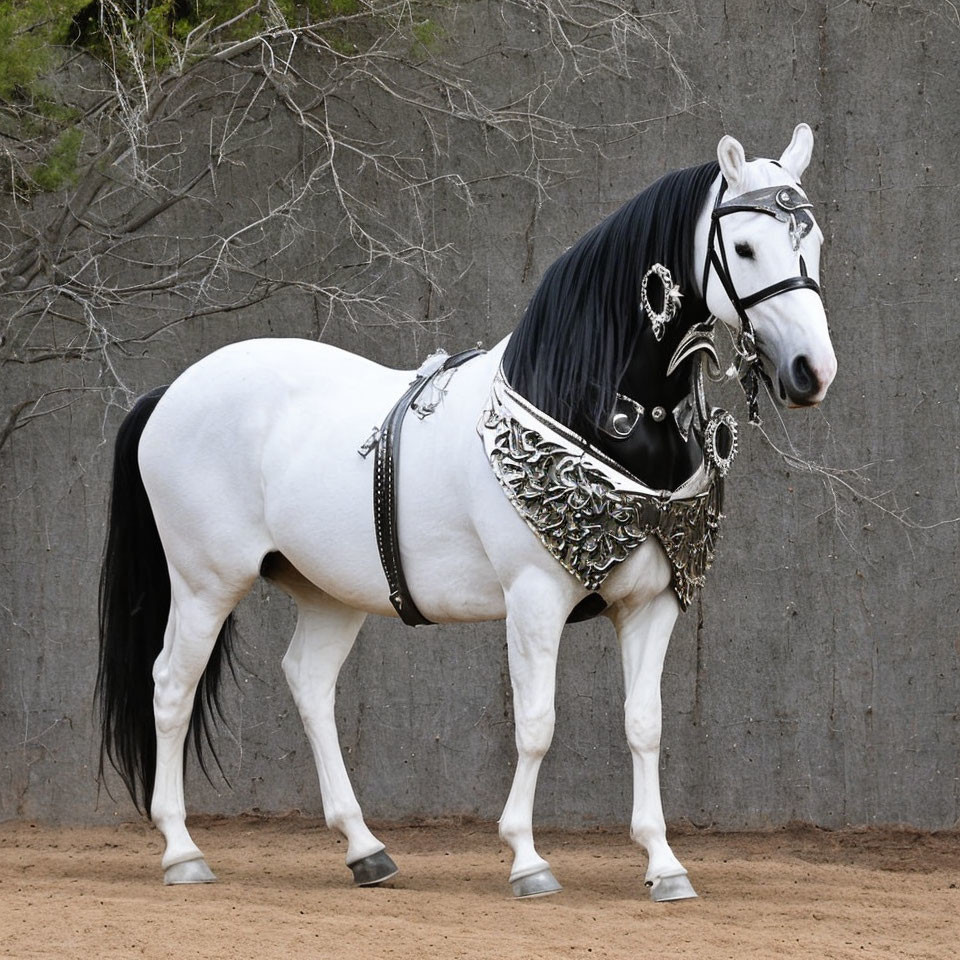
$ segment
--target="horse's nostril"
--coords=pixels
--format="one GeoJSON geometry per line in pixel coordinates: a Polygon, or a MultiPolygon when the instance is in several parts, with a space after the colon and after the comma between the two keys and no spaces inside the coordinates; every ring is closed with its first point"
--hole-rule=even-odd
{"type": "Polygon", "coordinates": [[[791,377],[795,391],[799,395],[808,396],[816,392],[816,378],[806,356],[799,356],[793,362],[791,369],[791,377]]]}
{"type": "Polygon", "coordinates": [[[798,356],[784,369],[780,377],[781,387],[785,390],[787,397],[791,403],[802,406],[814,403],[813,398],[821,391],[821,384],[808,359],[804,356],[798,356]]]}

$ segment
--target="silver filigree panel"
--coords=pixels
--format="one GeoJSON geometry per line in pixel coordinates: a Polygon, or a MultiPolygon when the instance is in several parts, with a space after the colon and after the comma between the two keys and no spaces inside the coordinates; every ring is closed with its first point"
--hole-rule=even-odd
{"type": "Polygon", "coordinates": [[[607,470],[592,465],[582,450],[547,438],[540,431],[518,421],[495,400],[479,424],[494,474],[523,519],[555,558],[589,590],[598,590],[613,568],[626,558],[651,535],[656,535],[672,566],[673,586],[684,610],[689,605],[712,563],[722,517],[722,480],[714,475],[703,493],[683,499],[670,499],[618,488],[607,470]]]}

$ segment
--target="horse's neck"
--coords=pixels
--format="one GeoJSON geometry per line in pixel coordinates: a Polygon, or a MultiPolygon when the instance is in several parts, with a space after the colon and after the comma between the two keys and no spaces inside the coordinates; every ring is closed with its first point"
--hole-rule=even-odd
{"type": "Polygon", "coordinates": [[[685,361],[668,378],[667,368],[678,344],[691,325],[687,323],[681,328],[669,331],[662,341],[658,342],[649,328],[645,328],[640,337],[618,389],[620,393],[630,397],[647,407],[661,405],[670,410],[689,393],[691,384],[691,361],[685,361]]]}
{"type": "Polygon", "coordinates": [[[686,441],[681,435],[672,412],[692,391],[692,359],[685,360],[668,378],[667,369],[676,347],[693,322],[679,323],[658,343],[649,327],[642,332],[618,391],[641,404],[646,412],[628,440],[616,440],[586,424],[579,424],[580,431],[591,441],[635,476],[654,488],[674,490],[692,475],[702,461],[702,451],[697,436],[691,431],[686,441]],[[666,417],[659,420],[652,419],[653,410],[661,407],[666,417]]]}

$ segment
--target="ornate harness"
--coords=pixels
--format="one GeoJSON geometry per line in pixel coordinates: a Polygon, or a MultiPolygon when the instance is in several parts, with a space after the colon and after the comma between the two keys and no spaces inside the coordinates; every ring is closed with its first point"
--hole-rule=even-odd
{"type": "Polygon", "coordinates": [[[496,478],[523,519],[557,561],[589,590],[598,591],[609,573],[650,536],[655,534],[670,561],[673,587],[684,610],[688,606],[712,562],[722,514],[723,480],[717,469],[703,465],[675,492],[651,489],[576,434],[544,414],[509,387],[499,372],[492,387],[490,403],[478,422],[478,429],[496,478]]]}
{"type": "MultiPolygon", "coordinates": [[[[764,213],[788,225],[795,252],[814,225],[809,200],[795,187],[784,185],[749,192],[722,203],[727,184],[722,182],[712,214],[701,288],[704,301],[712,266],[740,318],[736,363],[723,374],[713,342],[715,317],[692,327],[681,339],[666,369],[669,377],[688,358],[693,358],[690,395],[671,412],[684,441],[693,429],[703,450],[703,463],[676,491],[654,490],[580,436],[542,412],[509,386],[499,371],[477,428],[496,478],[518,513],[555,559],[590,591],[598,591],[611,571],[652,535],[656,537],[670,561],[673,588],[683,609],[690,604],[713,561],[722,516],[723,481],[739,446],[737,422],[729,412],[707,405],[704,388],[704,370],[714,382],[737,376],[747,397],[750,423],[760,423],[757,398],[760,378],[769,382],[757,351],[756,337],[746,309],[789,290],[808,289],[822,295],[800,256],[801,275],[787,278],[741,299],[729,274],[720,219],[736,212],[764,213]]],[[[483,351],[474,349],[450,357],[441,351],[422,365],[415,380],[358,452],[365,457],[376,447],[373,493],[377,543],[393,606],[406,625],[431,624],[415,605],[403,574],[397,530],[396,485],[400,433],[407,410],[412,408],[424,419],[439,405],[456,368],[483,351]],[[428,403],[417,402],[431,385],[435,397],[428,403]]],[[[643,278],[641,303],[658,341],[678,310],[681,293],[665,266],[655,263],[643,278]],[[648,281],[655,275],[664,290],[662,310],[655,312],[648,297],[648,281]]],[[[619,393],[612,413],[601,429],[617,439],[629,436],[644,415],[643,406],[619,393]]],[[[595,592],[586,617],[601,611],[605,604],[595,592]]],[[[667,412],[658,406],[649,412],[655,421],[663,421],[667,412]]]]}

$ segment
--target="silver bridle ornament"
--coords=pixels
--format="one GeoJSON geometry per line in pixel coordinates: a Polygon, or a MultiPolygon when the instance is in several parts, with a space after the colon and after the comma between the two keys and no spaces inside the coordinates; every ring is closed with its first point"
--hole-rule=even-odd
{"type": "Polygon", "coordinates": [[[720,204],[717,208],[721,216],[735,212],[754,212],[765,213],[788,225],[794,252],[799,251],[801,241],[812,231],[815,221],[812,212],[813,204],[799,189],[789,185],[779,185],[747,192],[720,204]]]}
{"type": "Polygon", "coordinates": [[[692,389],[687,418],[683,425],[677,417],[678,428],[686,441],[692,421],[696,419],[699,432],[702,438],[704,457],[721,477],[726,477],[739,449],[739,429],[737,420],[731,413],[719,407],[710,407],[706,399],[704,373],[714,382],[722,382],[729,377],[739,374],[736,366],[723,373],[713,340],[717,320],[711,319],[692,327],[681,339],[667,367],[667,376],[672,375],[684,360],[693,359],[692,389]]]}
{"type": "Polygon", "coordinates": [[[737,422],[732,413],[715,407],[704,429],[704,454],[717,471],[721,477],[726,477],[739,448],[739,434],[737,422]]]}

